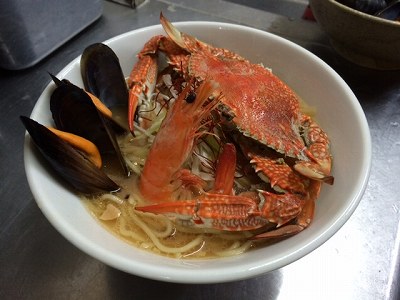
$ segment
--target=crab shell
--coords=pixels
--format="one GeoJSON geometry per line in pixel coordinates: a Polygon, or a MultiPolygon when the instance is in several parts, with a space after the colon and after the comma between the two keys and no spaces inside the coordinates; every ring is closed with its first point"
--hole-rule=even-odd
{"type": "Polygon", "coordinates": [[[252,63],[229,50],[213,47],[177,30],[168,20],[161,16],[161,22],[170,40],[163,40],[163,47],[168,51],[172,42],[178,45],[186,54],[179,53],[175,50],[173,54],[168,56],[169,63],[173,65],[178,70],[187,69],[189,75],[201,79],[211,79],[217,81],[224,97],[221,101],[233,117],[233,121],[242,133],[266,145],[283,154],[303,160],[312,159],[312,154],[307,151],[299,129],[301,124],[300,103],[296,94],[282,81],[269,70],[261,65],[252,63]]]}

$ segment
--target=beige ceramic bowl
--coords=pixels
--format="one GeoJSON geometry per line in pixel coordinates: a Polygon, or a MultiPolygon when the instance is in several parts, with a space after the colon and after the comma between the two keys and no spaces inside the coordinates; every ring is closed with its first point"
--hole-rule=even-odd
{"type": "Polygon", "coordinates": [[[309,0],[314,16],[324,31],[329,35],[332,45],[337,52],[347,59],[359,65],[371,68],[385,70],[393,70],[400,69],[400,22],[390,21],[363,13],[341,4],[334,0],[309,0]]]}

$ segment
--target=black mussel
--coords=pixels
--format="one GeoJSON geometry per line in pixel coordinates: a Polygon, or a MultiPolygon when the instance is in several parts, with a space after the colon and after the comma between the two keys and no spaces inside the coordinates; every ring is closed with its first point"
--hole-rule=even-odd
{"type": "Polygon", "coordinates": [[[93,164],[84,151],[76,148],[44,126],[33,120],[24,116],[20,116],[21,120],[30,135],[32,140],[46,160],[56,172],[77,190],[83,193],[88,194],[115,191],[120,187],[113,181],[100,169],[93,164]]]}
{"type": "Polygon", "coordinates": [[[381,18],[382,18],[393,21],[400,21],[400,0],[396,0],[398,1],[393,1],[388,4],[388,6],[380,11],[378,11],[375,15],[381,18]]]}
{"type": "Polygon", "coordinates": [[[91,93],[100,99],[113,113],[113,118],[116,121],[126,128],[127,128],[128,89],[126,83],[118,58],[111,48],[101,43],[96,43],[86,47],[82,55],[80,63],[81,73],[85,90],[91,93]]]}
{"type": "Polygon", "coordinates": [[[382,10],[383,9],[387,6],[386,0],[341,0],[340,2],[350,7],[362,12],[369,14],[374,14],[378,11],[382,10]]]}
{"type": "Polygon", "coordinates": [[[117,142],[113,124],[109,119],[105,117],[98,110],[89,95],[82,89],[68,82],[64,82],[63,84],[59,84],[53,92],[50,99],[50,108],[54,122],[57,128],[63,131],[69,132],[84,138],[94,143],[99,149],[101,154],[106,154],[111,153],[116,157],[125,175],[130,174],[122,156],[117,142]]]}
{"type": "MultiPolygon", "coordinates": [[[[98,111],[103,114],[103,116],[110,120],[111,125],[114,131],[117,135],[126,133],[126,128],[125,128],[114,120],[112,117],[112,111],[94,95],[89,92],[85,91],[91,99],[92,101],[95,105],[98,111]]],[[[60,80],[55,76],[53,74],[49,73],[53,81],[57,86],[64,85],[72,85],[76,86],[68,80],[64,79],[60,80]]]]}
{"type": "Polygon", "coordinates": [[[340,0],[339,2],[359,11],[385,19],[393,21],[400,21],[400,0],[340,0]]]}
{"type": "Polygon", "coordinates": [[[52,79],[54,83],[58,86],[65,84],[69,84],[70,82],[70,81],[65,79],[61,80],[56,77],[56,76],[49,72],[48,73],[52,79]]]}

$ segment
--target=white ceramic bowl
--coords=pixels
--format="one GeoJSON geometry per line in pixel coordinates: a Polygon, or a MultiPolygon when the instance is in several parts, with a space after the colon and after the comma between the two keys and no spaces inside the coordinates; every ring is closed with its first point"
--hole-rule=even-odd
{"type": "MultiPolygon", "coordinates": [[[[369,131],[365,116],[356,98],[348,86],[328,65],[306,50],[282,38],[259,30],[232,24],[205,22],[185,22],[176,24],[178,28],[207,42],[236,51],[254,62],[260,62],[269,67],[295,90],[306,101],[317,108],[317,120],[331,137],[334,160],[333,171],[336,183],[332,186],[325,185],[318,201],[314,221],[308,229],[297,235],[273,245],[255,250],[235,257],[210,260],[195,260],[173,259],[155,255],[128,245],[108,232],[91,217],[77,196],[66,189],[49,173],[49,169],[34,149],[29,137],[25,141],[25,167],[30,187],[39,207],[55,228],[72,243],[86,253],[111,266],[132,274],[157,280],[186,283],[212,283],[230,281],[253,277],[286,265],[313,251],[331,237],[348,219],[358,205],[367,183],[371,160],[371,145],[369,131]]],[[[124,72],[127,76],[135,60],[135,55],[151,36],[164,33],[160,26],[152,26],[123,34],[105,42],[119,55],[124,72]]],[[[49,97],[54,85],[50,83],[38,100],[31,117],[44,124],[52,124],[49,106],[49,97]]],[[[56,76],[66,78],[77,84],[82,85],[80,74],[78,57],[56,76]]],[[[88,45],[82,45],[82,49],[88,45]]]]}

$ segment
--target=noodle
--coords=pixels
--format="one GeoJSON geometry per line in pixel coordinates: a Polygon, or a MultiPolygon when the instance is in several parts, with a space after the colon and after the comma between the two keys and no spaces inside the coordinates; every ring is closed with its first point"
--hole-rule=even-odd
{"type": "Polygon", "coordinates": [[[144,241],[147,239],[143,236],[142,236],[134,231],[128,229],[127,227],[127,223],[124,217],[119,219],[120,224],[119,231],[123,236],[132,238],[132,239],[140,241],[144,241]]]}
{"type": "Polygon", "coordinates": [[[250,241],[248,241],[242,244],[240,242],[236,241],[235,241],[229,249],[222,251],[221,251],[214,253],[218,256],[222,257],[238,255],[246,251],[252,246],[252,242],[250,241]]]}
{"type": "Polygon", "coordinates": [[[132,162],[132,161],[126,158],[124,160],[128,166],[134,173],[139,174],[140,174],[141,170],[136,162],[132,162]]]}
{"type": "Polygon", "coordinates": [[[145,232],[157,248],[163,252],[168,253],[179,253],[186,252],[201,243],[203,238],[201,235],[196,238],[184,246],[175,248],[166,246],[162,244],[158,238],[148,226],[134,213],[130,215],[130,216],[135,223],[145,232]]]}
{"type": "Polygon", "coordinates": [[[120,198],[112,194],[104,194],[100,196],[100,199],[103,200],[107,200],[112,201],[118,204],[122,204],[123,202],[124,201],[120,198]]]}
{"type": "Polygon", "coordinates": [[[165,230],[163,231],[154,231],[154,235],[159,238],[165,238],[172,235],[175,229],[174,229],[172,221],[165,217],[166,216],[159,215],[147,214],[142,212],[134,211],[136,212],[131,211],[130,215],[134,215],[132,214],[146,216],[149,218],[160,220],[163,222],[165,222],[165,230]]]}

